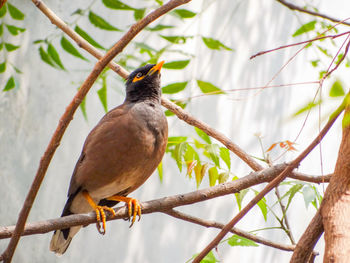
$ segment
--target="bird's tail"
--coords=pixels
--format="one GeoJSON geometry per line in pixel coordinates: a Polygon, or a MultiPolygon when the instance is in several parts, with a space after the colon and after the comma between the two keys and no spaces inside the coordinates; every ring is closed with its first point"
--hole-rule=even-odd
{"type": "MultiPolygon", "coordinates": [[[[80,230],[81,226],[73,226],[75,227],[65,228],[67,229],[56,230],[53,235],[50,244],[50,250],[58,255],[60,255],[64,254],[68,247],[74,235],[80,230]]],[[[67,216],[73,214],[70,210],[70,207],[75,196],[77,195],[78,191],[77,192],[69,196],[62,213],[61,217],[67,216]]]]}
{"type": "Polygon", "coordinates": [[[60,255],[64,254],[68,247],[74,235],[78,232],[81,227],[82,226],[75,226],[73,227],[61,230],[56,230],[54,233],[50,243],[50,250],[59,255],[60,255]]]}

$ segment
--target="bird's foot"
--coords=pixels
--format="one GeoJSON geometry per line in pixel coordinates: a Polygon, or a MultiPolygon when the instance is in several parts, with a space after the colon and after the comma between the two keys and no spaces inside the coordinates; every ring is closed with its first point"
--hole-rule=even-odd
{"type": "Polygon", "coordinates": [[[96,224],[97,229],[100,234],[104,235],[106,232],[106,217],[105,210],[109,212],[112,216],[113,217],[116,215],[114,209],[111,208],[106,206],[100,206],[96,204],[87,191],[83,191],[82,193],[85,198],[93,209],[95,210],[97,223],[96,224]],[[102,231],[101,229],[102,227],[102,231]]]}
{"type": "Polygon", "coordinates": [[[106,233],[106,215],[104,210],[105,210],[111,213],[112,217],[113,217],[116,215],[114,209],[111,208],[106,206],[98,206],[98,204],[95,208],[96,217],[97,221],[96,226],[99,233],[103,235],[106,233]],[[101,228],[101,223],[102,225],[102,231],[101,228]]]}
{"type": "Polygon", "coordinates": [[[130,227],[132,227],[132,226],[136,220],[137,215],[138,217],[138,221],[140,220],[141,216],[141,207],[138,200],[133,198],[121,196],[114,196],[107,198],[109,200],[125,202],[128,208],[128,215],[129,221],[132,217],[132,221],[130,227]]]}

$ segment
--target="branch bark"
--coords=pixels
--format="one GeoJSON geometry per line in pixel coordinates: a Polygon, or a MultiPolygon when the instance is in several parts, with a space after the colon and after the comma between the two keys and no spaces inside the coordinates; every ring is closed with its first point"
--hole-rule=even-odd
{"type": "Polygon", "coordinates": [[[290,9],[294,11],[296,11],[308,14],[314,16],[323,18],[329,20],[333,22],[340,23],[345,25],[350,26],[350,23],[346,22],[345,22],[342,20],[335,18],[329,16],[321,13],[309,10],[287,2],[288,1],[280,0],[275,0],[290,9]]]}
{"type": "MultiPolygon", "coordinates": [[[[87,93],[102,71],[117,54],[121,52],[130,41],[144,28],[153,21],[178,6],[186,3],[192,0],[172,0],[155,10],[139,21],[130,27],[127,33],[97,62],[89,76],[84,82],[62,116],[46,150],[40,161],[40,164],[38,170],[27,195],[22,208],[19,214],[15,230],[7,248],[2,255],[3,259],[7,263],[11,262],[16,247],[20,238],[33,203],[40,187],[52,158],[61,141],[62,137],[76,110],[87,93]]],[[[40,1],[36,1],[36,5],[40,7],[40,1]]]]}
{"type": "Polygon", "coordinates": [[[321,210],[318,210],[309,225],[296,245],[296,247],[293,253],[290,263],[293,263],[308,262],[312,256],[312,252],[314,247],[318,241],[324,231],[322,221],[322,217],[320,211],[321,210]]]}
{"type": "Polygon", "coordinates": [[[347,106],[345,112],[343,120],[343,133],[334,174],[327,189],[320,209],[323,221],[325,244],[325,249],[324,262],[348,262],[350,253],[350,216],[350,197],[349,193],[350,179],[350,127],[349,123],[350,117],[350,93],[349,93],[347,106]]]}

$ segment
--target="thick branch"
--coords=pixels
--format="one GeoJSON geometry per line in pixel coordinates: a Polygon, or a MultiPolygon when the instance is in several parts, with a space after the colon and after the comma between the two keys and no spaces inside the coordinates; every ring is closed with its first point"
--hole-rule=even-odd
{"type": "Polygon", "coordinates": [[[281,182],[291,173],[293,169],[297,167],[300,163],[320,142],[327,133],[334,123],[337,118],[343,111],[345,107],[347,99],[344,99],[343,103],[339,106],[337,110],[333,113],[325,126],[317,136],[307,148],[295,159],[273,180],[257,195],[239,212],[205,248],[200,253],[194,260],[193,263],[199,263],[213,248],[217,246],[230,229],[232,229],[236,223],[246,215],[250,210],[253,207],[268,193],[281,182]]]}
{"type": "Polygon", "coordinates": [[[293,263],[308,262],[311,256],[312,256],[312,252],[314,247],[324,231],[322,221],[322,217],[319,209],[317,212],[310,223],[300,239],[296,245],[295,251],[293,253],[290,263],[293,263]]]}
{"type": "MultiPolygon", "coordinates": [[[[250,233],[234,227],[229,232],[236,234],[240,236],[251,240],[257,243],[258,243],[278,249],[286,251],[292,251],[296,248],[295,247],[294,245],[287,245],[274,242],[258,236],[254,235],[250,233]]],[[[173,209],[163,212],[165,213],[176,218],[183,220],[209,228],[214,228],[221,229],[226,225],[210,220],[205,220],[177,211],[173,209]]]]}
{"type": "Polygon", "coordinates": [[[188,2],[191,0],[172,0],[155,10],[132,26],[130,28],[127,32],[96,64],[88,77],[84,82],[61,118],[59,123],[41,160],[37,173],[33,181],[17,220],[16,228],[7,248],[3,254],[4,262],[11,262],[16,247],[20,238],[33,203],[37,194],[52,158],[56,150],[60,143],[62,137],[76,110],[87,93],[102,71],[116,55],[122,51],[125,47],[140,31],[157,18],[178,6],[188,2]]]}
{"type": "Polygon", "coordinates": [[[297,11],[308,14],[314,16],[323,18],[337,23],[340,23],[345,25],[350,26],[350,23],[346,22],[345,22],[342,20],[334,18],[324,14],[313,11],[311,11],[293,4],[287,2],[283,0],[275,0],[290,9],[296,11],[297,11]]]}

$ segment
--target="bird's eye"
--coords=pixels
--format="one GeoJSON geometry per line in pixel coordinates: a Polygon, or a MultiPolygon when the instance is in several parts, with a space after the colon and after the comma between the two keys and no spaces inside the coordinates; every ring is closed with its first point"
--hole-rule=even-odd
{"type": "Polygon", "coordinates": [[[139,73],[137,73],[136,77],[139,78],[143,75],[140,71],[139,73]]]}

